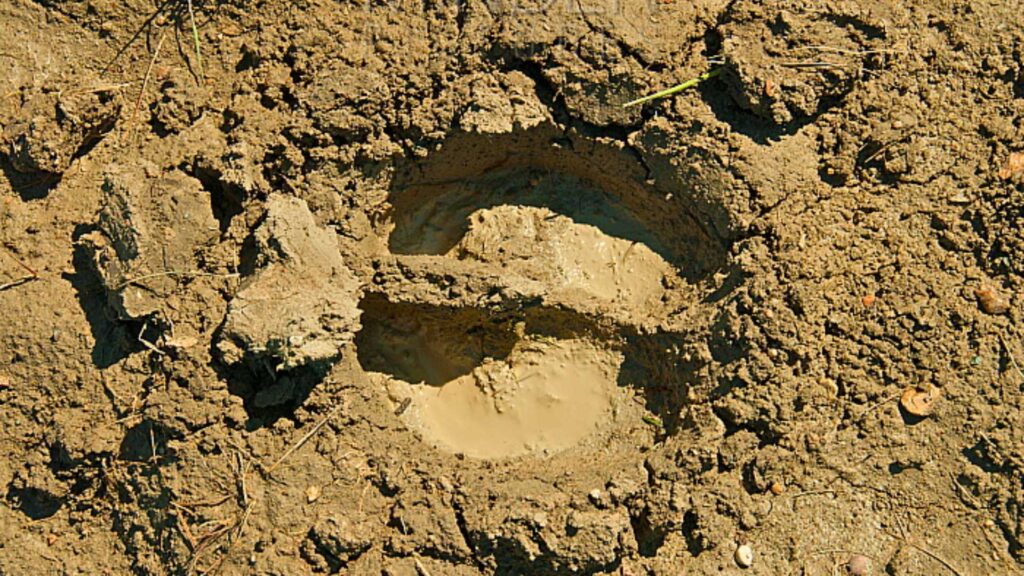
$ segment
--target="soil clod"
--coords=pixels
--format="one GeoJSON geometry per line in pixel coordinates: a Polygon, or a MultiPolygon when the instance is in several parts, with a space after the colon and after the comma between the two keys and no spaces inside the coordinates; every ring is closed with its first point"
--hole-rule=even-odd
{"type": "Polygon", "coordinates": [[[241,289],[231,302],[217,346],[223,360],[229,364],[236,364],[244,359],[259,373],[268,365],[275,371],[286,371],[303,366],[333,362],[353,339],[359,328],[360,311],[357,307],[360,289],[357,280],[342,259],[334,233],[317,225],[305,202],[294,198],[275,196],[269,199],[266,218],[255,232],[257,271],[251,276],[243,279],[241,289]]]}

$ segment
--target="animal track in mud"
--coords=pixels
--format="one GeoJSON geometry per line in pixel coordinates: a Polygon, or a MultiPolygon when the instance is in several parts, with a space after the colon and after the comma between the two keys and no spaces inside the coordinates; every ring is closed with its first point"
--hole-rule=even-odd
{"type": "Polygon", "coordinates": [[[689,377],[675,353],[688,327],[679,324],[684,310],[696,300],[695,283],[723,262],[723,249],[706,234],[681,201],[645,185],[643,167],[626,152],[588,140],[569,141],[560,133],[537,130],[481,142],[478,135],[450,141],[438,153],[397,176],[377,230],[386,237],[390,254],[378,264],[383,271],[362,303],[364,328],[355,340],[362,368],[380,375],[397,414],[426,441],[445,450],[483,459],[554,453],[612,431],[622,420],[643,418],[631,396],[642,395],[646,406],[671,424],[682,406],[689,377]]]}

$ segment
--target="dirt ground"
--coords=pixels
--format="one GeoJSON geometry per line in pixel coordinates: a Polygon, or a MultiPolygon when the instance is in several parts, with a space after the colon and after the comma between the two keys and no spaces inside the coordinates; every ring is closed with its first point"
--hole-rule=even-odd
{"type": "Polygon", "coordinates": [[[0,574],[698,575],[1024,575],[1024,19],[1011,1],[443,0],[227,0],[4,0],[0,10],[0,574]],[[675,97],[626,108],[623,103],[714,70],[715,75],[675,97]]]}

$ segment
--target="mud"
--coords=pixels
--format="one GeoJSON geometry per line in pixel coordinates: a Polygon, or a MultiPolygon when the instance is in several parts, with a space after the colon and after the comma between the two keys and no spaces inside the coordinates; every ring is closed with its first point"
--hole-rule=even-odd
{"type": "Polygon", "coordinates": [[[1009,2],[605,2],[207,2],[129,3],[15,0],[1,6],[0,161],[0,574],[616,574],[836,574],[1014,574],[1024,571],[1022,271],[1024,28],[1009,2]],[[711,71],[718,74],[676,97],[626,109],[622,103],[711,71]]]}

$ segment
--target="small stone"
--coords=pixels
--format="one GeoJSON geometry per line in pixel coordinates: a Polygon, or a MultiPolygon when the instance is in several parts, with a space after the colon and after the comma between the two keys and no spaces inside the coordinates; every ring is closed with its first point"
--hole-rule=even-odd
{"type": "Polygon", "coordinates": [[[982,310],[987,313],[995,315],[1007,313],[1010,308],[1009,300],[1004,296],[992,288],[980,288],[975,290],[975,294],[982,310]]]}
{"type": "Polygon", "coordinates": [[[734,558],[738,566],[742,568],[748,568],[753,564],[754,554],[752,547],[748,544],[743,544],[738,546],[734,554],[734,558]]]}
{"type": "Polygon", "coordinates": [[[951,204],[958,205],[965,205],[970,203],[970,199],[967,195],[962,192],[958,192],[952,196],[947,199],[951,204]]]}
{"type": "Polygon", "coordinates": [[[198,338],[194,336],[173,336],[166,339],[164,345],[168,348],[182,350],[196,346],[199,342],[198,338]]]}
{"type": "Polygon", "coordinates": [[[777,496],[782,495],[785,489],[784,486],[781,482],[775,481],[770,486],[770,490],[772,494],[777,496]]]}
{"type": "Polygon", "coordinates": [[[868,576],[871,566],[871,561],[867,556],[859,554],[855,554],[851,556],[846,565],[846,571],[851,576],[868,576]]]}
{"type": "Polygon", "coordinates": [[[220,29],[221,33],[227,36],[232,37],[240,36],[244,31],[239,25],[233,22],[228,22],[223,24],[220,29]]]}
{"type": "Polygon", "coordinates": [[[901,407],[909,414],[918,417],[923,418],[928,416],[932,413],[935,403],[939,398],[941,394],[938,389],[925,390],[915,387],[908,387],[902,394],[900,400],[901,407]]]}
{"type": "Polygon", "coordinates": [[[449,493],[454,493],[454,486],[452,482],[448,477],[444,476],[440,476],[438,479],[438,484],[442,491],[449,493]]]}
{"type": "Polygon", "coordinates": [[[1004,165],[997,174],[999,178],[1004,180],[1009,179],[1018,174],[1024,171],[1024,152],[1011,152],[1008,156],[1004,165]]]}
{"type": "Polygon", "coordinates": [[[306,498],[308,503],[312,503],[319,499],[321,492],[321,488],[318,486],[312,485],[307,488],[305,492],[306,498]]]}
{"type": "Polygon", "coordinates": [[[875,303],[877,298],[875,294],[869,294],[864,296],[863,296],[861,300],[864,307],[868,308],[872,307],[875,303]]]}
{"type": "Polygon", "coordinates": [[[0,373],[0,390],[6,389],[10,387],[11,385],[10,377],[5,374],[0,373]]]}
{"type": "Polygon", "coordinates": [[[593,489],[588,493],[589,498],[592,502],[596,504],[600,502],[602,497],[602,492],[598,489],[593,489]]]}

